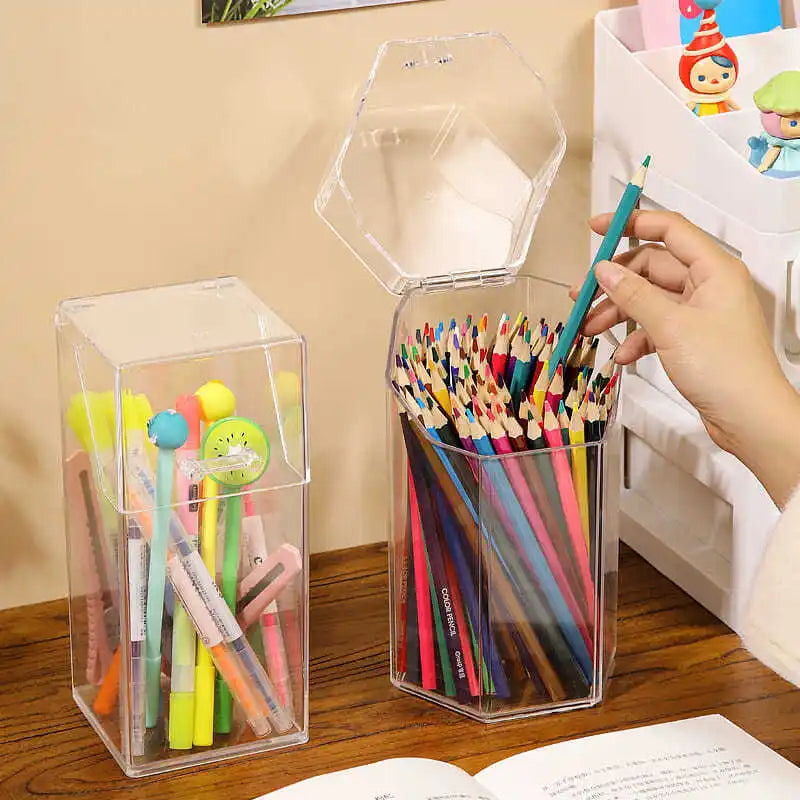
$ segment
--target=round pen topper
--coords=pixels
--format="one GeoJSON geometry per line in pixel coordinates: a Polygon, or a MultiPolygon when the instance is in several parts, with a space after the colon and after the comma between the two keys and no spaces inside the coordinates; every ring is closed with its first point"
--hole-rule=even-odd
{"type": "Polygon", "coordinates": [[[761,112],[761,118],[764,131],[761,136],[751,138],[748,143],[751,150],[750,163],[762,173],[776,178],[785,179],[800,177],[800,71],[786,71],[774,77],[754,95],[754,102],[761,112]]]}
{"type": "MultiPolygon", "coordinates": [[[[267,468],[270,456],[269,440],[261,427],[251,420],[240,417],[227,417],[216,422],[207,429],[201,445],[201,459],[211,461],[216,458],[226,458],[239,455],[252,455],[252,461],[248,464],[211,472],[208,477],[228,490],[225,506],[225,537],[222,570],[222,593],[229,608],[235,613],[237,594],[242,498],[238,491],[258,480],[267,468]]],[[[214,705],[214,730],[219,733],[230,733],[232,728],[232,697],[229,687],[218,675],[214,705]]]]}
{"type": "Polygon", "coordinates": [[[208,428],[203,439],[201,450],[201,460],[211,460],[215,458],[232,456],[249,452],[254,456],[252,463],[247,466],[240,465],[232,469],[209,473],[209,477],[228,489],[239,489],[258,480],[267,468],[270,456],[269,441],[263,429],[253,421],[242,417],[228,417],[220,420],[208,428]]]}
{"type": "Polygon", "coordinates": [[[738,80],[739,66],[738,58],[724,37],[717,23],[715,10],[723,0],[694,0],[693,5],[704,12],[699,29],[684,51],[679,64],[679,75],[681,82],[688,91],[687,105],[696,116],[710,116],[739,109],[738,105],[730,99],[730,92],[738,80]]]}

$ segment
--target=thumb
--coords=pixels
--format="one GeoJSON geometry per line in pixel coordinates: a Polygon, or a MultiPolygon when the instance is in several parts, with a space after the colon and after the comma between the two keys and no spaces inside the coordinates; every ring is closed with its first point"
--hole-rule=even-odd
{"type": "Polygon", "coordinates": [[[595,268],[595,275],[600,286],[616,306],[628,317],[636,322],[652,336],[658,336],[658,332],[667,316],[674,309],[674,305],[652,284],[645,278],[615,262],[604,261],[598,263],[595,268]]]}

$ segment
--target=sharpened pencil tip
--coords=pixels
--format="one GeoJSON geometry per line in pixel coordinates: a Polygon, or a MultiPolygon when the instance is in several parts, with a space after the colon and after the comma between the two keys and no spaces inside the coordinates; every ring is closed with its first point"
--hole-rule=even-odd
{"type": "Polygon", "coordinates": [[[645,159],[643,163],[643,167],[648,168],[649,168],[651,161],[651,155],[648,155],[645,159]]]}

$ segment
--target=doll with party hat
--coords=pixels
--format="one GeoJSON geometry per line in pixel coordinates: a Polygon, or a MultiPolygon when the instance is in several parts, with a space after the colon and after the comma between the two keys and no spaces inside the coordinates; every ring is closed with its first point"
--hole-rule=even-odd
{"type": "Polygon", "coordinates": [[[739,110],[739,106],[730,98],[730,91],[737,82],[739,66],[738,58],[724,37],[717,23],[715,10],[723,0],[693,0],[704,12],[700,26],[692,41],[688,44],[680,60],[679,69],[680,80],[689,92],[687,104],[695,115],[702,117],[739,110]]]}

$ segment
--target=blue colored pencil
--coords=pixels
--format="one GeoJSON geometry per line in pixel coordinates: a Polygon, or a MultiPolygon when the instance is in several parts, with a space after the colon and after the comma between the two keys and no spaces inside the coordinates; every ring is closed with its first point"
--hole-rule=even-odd
{"type": "Polygon", "coordinates": [[[647,157],[625,190],[610,226],[584,283],[568,320],[561,333],[554,351],[549,362],[549,375],[552,380],[558,364],[563,362],[565,366],[567,360],[594,299],[598,286],[594,270],[595,266],[602,261],[608,261],[614,257],[632,215],[642,194],[651,157],[647,157]]]}

